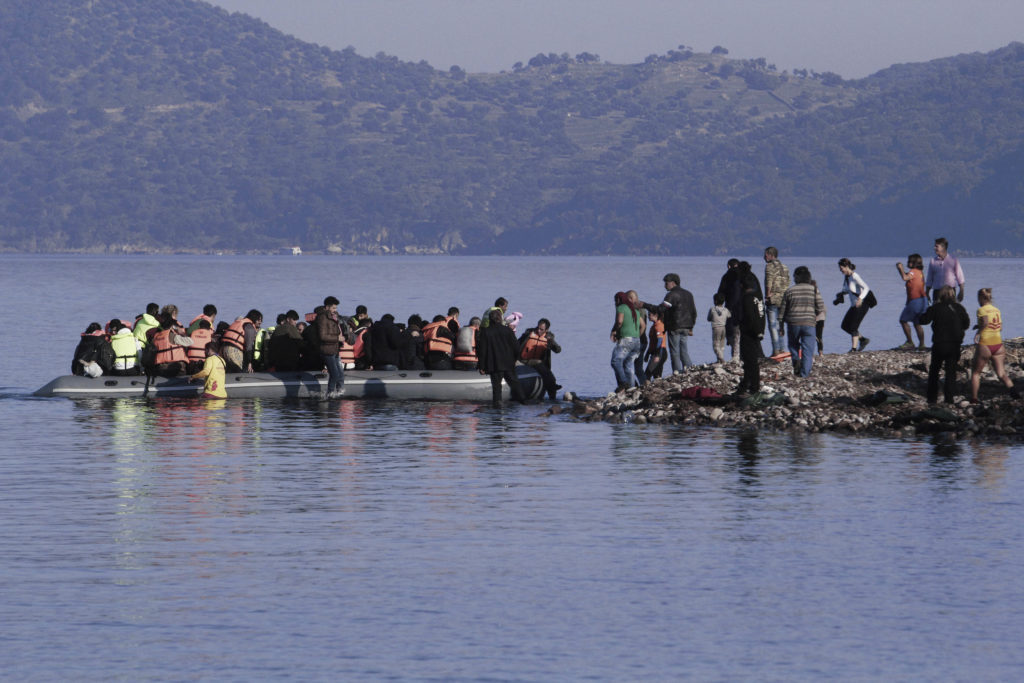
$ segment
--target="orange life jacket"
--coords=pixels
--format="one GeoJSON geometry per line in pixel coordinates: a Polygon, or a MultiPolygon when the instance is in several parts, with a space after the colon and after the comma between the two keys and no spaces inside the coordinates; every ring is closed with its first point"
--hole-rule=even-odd
{"type": "Polygon", "coordinates": [[[422,329],[422,335],[425,342],[425,350],[428,352],[441,352],[448,356],[452,356],[453,340],[439,335],[439,330],[443,327],[447,329],[447,321],[439,321],[439,322],[427,324],[422,329]]]}
{"type": "Polygon", "coordinates": [[[156,333],[152,339],[156,353],[153,361],[155,365],[183,361],[187,361],[187,357],[185,347],[171,342],[170,337],[172,330],[168,329],[163,329],[156,333]]]}
{"type": "Polygon", "coordinates": [[[223,333],[221,340],[222,344],[228,344],[240,350],[245,351],[245,334],[243,329],[245,324],[254,324],[247,318],[243,318],[233,322],[223,333]]]}
{"type": "Polygon", "coordinates": [[[187,348],[187,357],[189,361],[197,361],[204,362],[206,357],[206,345],[212,340],[213,330],[208,328],[197,328],[190,336],[193,340],[193,345],[187,348]]]}
{"type": "Polygon", "coordinates": [[[535,329],[530,332],[525,341],[520,353],[520,360],[539,360],[543,359],[548,349],[549,344],[546,332],[541,334],[535,329]]]}
{"type": "Polygon", "coordinates": [[[360,327],[354,333],[355,339],[352,345],[347,344],[343,336],[340,340],[339,347],[339,357],[342,363],[354,363],[357,359],[362,358],[366,355],[364,337],[370,327],[360,327]]]}
{"type": "Polygon", "coordinates": [[[206,320],[211,323],[211,327],[215,326],[214,325],[214,321],[208,316],[204,314],[199,314],[189,323],[188,327],[190,327],[196,323],[201,320],[206,320]]]}
{"type": "Polygon", "coordinates": [[[472,363],[478,362],[478,358],[476,352],[476,331],[469,327],[460,328],[460,339],[463,339],[462,335],[465,334],[469,341],[470,346],[469,350],[457,348],[453,357],[453,361],[472,363]],[[467,333],[468,330],[473,333],[467,333]]]}

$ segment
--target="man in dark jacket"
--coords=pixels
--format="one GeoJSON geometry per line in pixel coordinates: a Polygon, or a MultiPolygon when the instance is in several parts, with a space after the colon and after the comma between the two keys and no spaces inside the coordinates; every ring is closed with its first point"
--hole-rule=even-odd
{"type": "Polygon", "coordinates": [[[366,334],[369,335],[370,343],[371,365],[374,370],[398,370],[401,363],[401,353],[403,346],[402,332],[394,321],[394,316],[387,312],[378,321],[374,322],[366,334]]]}
{"type": "Polygon", "coordinates": [[[501,404],[501,388],[502,378],[509,385],[513,399],[525,404],[525,397],[514,370],[519,354],[518,342],[513,331],[504,324],[501,309],[491,309],[489,313],[489,326],[479,329],[477,342],[478,368],[481,374],[489,374],[492,387],[492,405],[499,408],[501,404]]]}
{"type": "Polygon", "coordinates": [[[681,287],[679,275],[675,273],[667,273],[663,279],[666,295],[659,305],[643,304],[644,308],[650,311],[657,311],[662,318],[666,333],[673,374],[681,373],[685,367],[692,365],[687,348],[687,337],[692,336],[697,314],[692,293],[681,287]]]}
{"type": "Polygon", "coordinates": [[[344,369],[338,356],[341,340],[350,336],[348,325],[338,317],[337,309],[340,302],[336,297],[329,296],[325,298],[324,303],[313,324],[316,326],[321,358],[328,371],[329,377],[326,397],[331,398],[340,397],[344,387],[344,369]]]}
{"type": "Polygon", "coordinates": [[[756,393],[760,391],[759,359],[762,355],[761,342],[764,336],[765,322],[765,312],[761,288],[757,278],[751,271],[749,263],[743,261],[739,266],[739,282],[742,289],[742,321],[740,325],[740,356],[743,367],[743,378],[735,393],[740,396],[750,393],[756,393]]]}
{"type": "Polygon", "coordinates": [[[927,402],[933,403],[937,402],[939,373],[944,366],[945,377],[944,388],[944,399],[946,403],[953,403],[956,384],[956,370],[959,360],[965,331],[970,327],[970,317],[962,305],[957,301],[954,288],[946,285],[939,290],[936,302],[929,307],[921,317],[920,323],[932,325],[932,348],[927,387],[927,402]]]}
{"type": "Polygon", "coordinates": [[[720,280],[718,291],[724,298],[726,307],[731,314],[726,321],[726,339],[731,349],[731,358],[735,359],[739,353],[740,333],[743,312],[742,301],[743,292],[739,277],[738,267],[740,262],[735,258],[730,258],[727,262],[727,270],[720,280]]]}
{"type": "Polygon", "coordinates": [[[268,343],[268,366],[278,372],[295,371],[300,369],[304,343],[303,336],[296,326],[299,318],[297,311],[291,310],[278,317],[278,323],[268,343]]]}

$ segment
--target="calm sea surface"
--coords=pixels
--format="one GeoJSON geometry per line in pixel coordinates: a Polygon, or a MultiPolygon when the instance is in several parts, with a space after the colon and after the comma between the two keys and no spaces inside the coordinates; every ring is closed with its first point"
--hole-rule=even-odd
{"type": "MultiPolygon", "coordinates": [[[[564,387],[592,397],[614,388],[608,337],[614,291],[636,288],[644,300],[661,300],[661,275],[677,271],[705,315],[726,259],[0,256],[0,340],[0,677],[11,680],[406,680],[722,680],[878,679],[897,680],[1016,680],[1023,672],[1024,449],[1016,445],[738,432],[575,422],[539,416],[542,406],[493,409],[470,404],[232,400],[220,406],[185,400],[38,400],[30,392],[67,370],[78,335],[90,321],[134,316],[149,302],[176,303],[187,320],[212,301],[227,320],[258,307],[269,320],[290,307],[306,313],[330,293],[350,312],[359,302],[380,313],[431,315],[459,305],[465,321],[503,295],[530,325],[546,316],[563,348],[553,367],[564,387]]],[[[892,259],[853,259],[881,300],[861,328],[879,349],[898,345],[903,292],[892,259]]],[[[1024,334],[1024,297],[1019,286],[1020,260],[965,259],[969,290],[992,285],[1009,337],[1024,334]]],[[[783,259],[791,269],[808,264],[828,300],[842,280],[833,259],[783,259]]],[[[829,307],[825,351],[846,351],[850,340],[837,328],[844,309],[829,307]]],[[[710,328],[702,321],[690,343],[695,361],[711,361],[710,328]]]]}

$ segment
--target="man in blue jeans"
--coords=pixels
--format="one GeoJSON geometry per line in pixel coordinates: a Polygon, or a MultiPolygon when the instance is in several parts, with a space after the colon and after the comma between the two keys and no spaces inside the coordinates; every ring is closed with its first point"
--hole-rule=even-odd
{"type": "Polygon", "coordinates": [[[666,294],[662,302],[657,305],[643,303],[644,308],[650,311],[657,311],[662,317],[666,333],[669,353],[674,374],[678,374],[692,364],[687,350],[687,337],[692,335],[697,316],[693,296],[689,291],[681,287],[679,275],[675,273],[667,273],[663,279],[666,294]]]}
{"type": "Polygon", "coordinates": [[[778,258],[778,251],[776,247],[770,246],[765,249],[764,254],[765,267],[764,288],[764,297],[766,320],[772,342],[772,357],[784,351],[780,318],[780,307],[784,296],[789,286],[789,270],[778,258]]]}
{"type": "Polygon", "coordinates": [[[818,314],[826,309],[819,290],[811,282],[812,278],[809,269],[805,266],[798,266],[794,272],[794,285],[788,288],[783,297],[779,311],[780,317],[787,325],[787,340],[795,375],[806,378],[811,374],[816,338],[815,323],[818,314]]]}

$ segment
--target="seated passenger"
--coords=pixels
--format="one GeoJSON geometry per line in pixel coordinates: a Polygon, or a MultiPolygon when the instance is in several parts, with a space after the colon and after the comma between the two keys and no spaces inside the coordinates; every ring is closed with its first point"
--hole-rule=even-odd
{"type": "Polygon", "coordinates": [[[269,342],[268,357],[268,364],[272,371],[283,372],[298,371],[301,367],[304,342],[302,335],[297,326],[299,315],[295,310],[290,310],[285,314],[281,314],[269,342]]]}
{"type": "Polygon", "coordinates": [[[147,305],[145,313],[140,315],[136,318],[133,330],[133,334],[144,347],[147,344],[149,331],[158,328],[160,323],[159,316],[160,307],[157,303],[152,302],[147,305]]]}
{"type": "Polygon", "coordinates": [[[114,361],[113,366],[109,374],[117,376],[128,376],[140,374],[139,356],[143,345],[134,336],[131,329],[119,319],[112,319],[109,324],[112,336],[110,342],[114,355],[114,361]]]}
{"type": "Polygon", "coordinates": [[[422,330],[424,345],[426,368],[432,370],[452,370],[452,353],[455,341],[455,337],[448,325],[448,319],[442,315],[438,315],[433,318],[432,322],[424,326],[422,330]]]}
{"type": "Polygon", "coordinates": [[[246,372],[250,373],[254,371],[254,362],[256,338],[263,319],[262,312],[252,308],[244,317],[236,319],[223,334],[221,340],[221,354],[227,365],[228,372],[246,372]]]}
{"type": "Polygon", "coordinates": [[[402,331],[403,344],[402,348],[400,369],[407,370],[425,370],[424,339],[422,333],[424,321],[417,313],[408,317],[407,325],[402,331]]]}
{"type": "Polygon", "coordinates": [[[398,370],[402,360],[403,337],[402,332],[394,322],[394,316],[388,313],[383,316],[369,328],[371,363],[372,370],[398,370]]]}
{"type": "Polygon", "coordinates": [[[74,352],[72,363],[72,375],[99,377],[102,374],[109,374],[114,364],[114,352],[104,333],[101,325],[97,322],[92,322],[82,334],[79,342],[74,352]]]}
{"type": "Polygon", "coordinates": [[[176,309],[171,313],[165,306],[164,317],[156,333],[151,336],[147,349],[146,358],[148,362],[147,372],[154,375],[164,377],[175,377],[186,374],[188,362],[187,349],[194,344],[192,338],[186,335],[184,330],[173,317],[176,309]]]}
{"type": "Polygon", "coordinates": [[[195,317],[190,323],[186,331],[190,335],[197,329],[199,329],[199,322],[205,320],[209,322],[211,330],[214,328],[217,309],[213,304],[206,304],[203,309],[203,313],[195,317]]]}
{"type": "Polygon", "coordinates": [[[187,349],[186,353],[188,360],[188,372],[193,374],[199,372],[204,366],[207,358],[206,347],[213,339],[213,335],[214,331],[210,320],[201,317],[195,324],[195,329],[188,335],[193,339],[193,344],[187,349]]]}
{"type": "Polygon", "coordinates": [[[477,337],[481,322],[479,317],[474,316],[470,321],[469,325],[460,328],[457,336],[452,364],[455,370],[476,370],[478,361],[476,350],[477,344],[477,337]]]}

